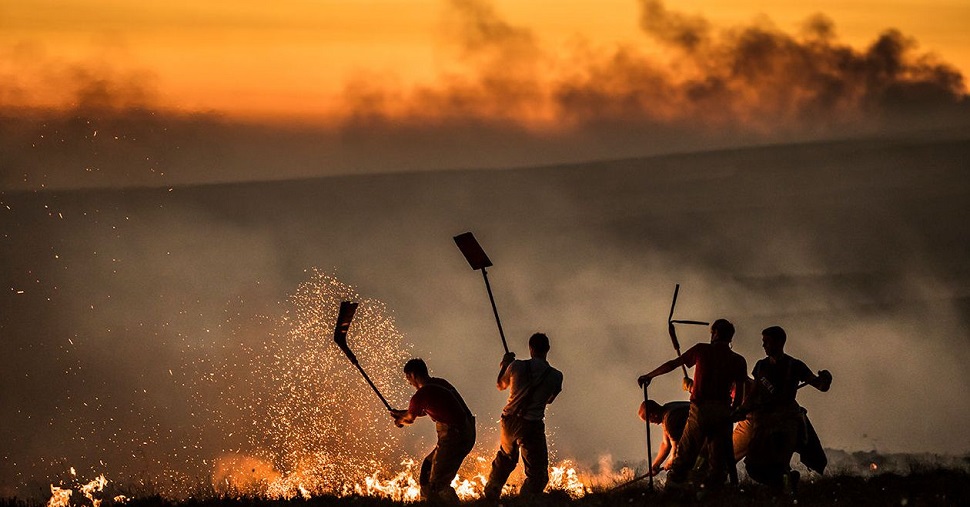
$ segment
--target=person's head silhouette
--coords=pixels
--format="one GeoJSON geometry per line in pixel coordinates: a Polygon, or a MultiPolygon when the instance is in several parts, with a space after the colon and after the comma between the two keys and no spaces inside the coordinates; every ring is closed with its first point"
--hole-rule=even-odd
{"type": "Polygon", "coordinates": [[[426,363],[420,358],[410,359],[405,365],[403,369],[407,382],[415,388],[420,388],[430,377],[426,363]]]}
{"type": "Polygon", "coordinates": [[[732,340],[735,333],[734,325],[726,319],[718,319],[711,324],[711,343],[731,343],[732,340]]]}
{"type": "Polygon", "coordinates": [[[545,359],[550,349],[550,345],[549,338],[543,333],[534,333],[529,340],[529,344],[530,356],[534,358],[540,358],[545,359]]]}

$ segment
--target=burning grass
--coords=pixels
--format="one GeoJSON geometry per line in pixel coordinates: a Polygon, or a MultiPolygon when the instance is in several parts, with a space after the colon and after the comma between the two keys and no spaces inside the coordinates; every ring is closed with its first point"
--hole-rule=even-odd
{"type": "MultiPolygon", "coordinates": [[[[867,476],[848,474],[816,477],[802,480],[796,497],[786,496],[744,481],[739,489],[730,489],[698,498],[694,493],[662,489],[659,480],[654,490],[650,492],[645,481],[622,489],[593,491],[579,498],[572,497],[565,491],[557,490],[537,498],[504,497],[501,504],[507,507],[572,505],[580,506],[633,505],[672,505],[711,504],[731,506],[772,505],[826,506],[831,505],[892,505],[909,506],[966,505],[970,498],[970,471],[963,469],[940,468],[915,470],[908,474],[888,473],[867,476]]],[[[354,494],[342,497],[325,495],[287,500],[270,500],[251,497],[231,498],[221,497],[195,498],[182,501],[167,500],[159,496],[123,498],[121,489],[110,484],[93,495],[74,495],[66,505],[81,507],[96,505],[111,507],[123,505],[131,507],[269,507],[296,504],[312,506],[356,506],[360,507],[406,505],[413,503],[379,496],[354,494]]],[[[0,500],[0,507],[40,507],[43,503],[13,499],[0,500]]],[[[495,505],[484,500],[471,500],[466,505],[495,505]]]]}

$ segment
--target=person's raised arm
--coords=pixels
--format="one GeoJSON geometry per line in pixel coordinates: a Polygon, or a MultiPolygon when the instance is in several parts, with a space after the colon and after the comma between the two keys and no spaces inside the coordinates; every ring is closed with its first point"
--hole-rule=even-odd
{"type": "Polygon", "coordinates": [[[504,390],[509,387],[511,380],[511,375],[510,366],[516,358],[514,352],[507,352],[503,357],[500,366],[500,370],[497,377],[497,388],[500,390],[504,390]]]}

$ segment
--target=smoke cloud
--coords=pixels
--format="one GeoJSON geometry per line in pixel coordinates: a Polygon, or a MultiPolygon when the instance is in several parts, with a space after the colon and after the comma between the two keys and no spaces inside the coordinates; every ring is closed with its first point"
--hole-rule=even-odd
{"type": "Polygon", "coordinates": [[[120,51],[108,51],[93,62],[68,63],[47,54],[42,47],[25,45],[7,50],[8,64],[0,69],[0,144],[0,189],[149,186],[309,177],[340,174],[537,165],[737,146],[966,127],[968,107],[964,78],[958,70],[919,48],[915,39],[890,28],[861,49],[840,42],[834,22],[820,14],[807,20],[799,34],[786,33],[766,21],[735,27],[716,27],[706,19],[669,10],[663,2],[642,0],[639,22],[645,39],[607,48],[580,41],[561,48],[544,43],[527,27],[509,23],[489,1],[457,0],[445,4],[446,35],[456,63],[433,82],[406,88],[362,75],[348,82],[338,111],[321,123],[248,123],[215,113],[167,110],[150,72],[125,70],[120,51]],[[47,109],[26,109],[31,97],[60,97],[47,109]]]}

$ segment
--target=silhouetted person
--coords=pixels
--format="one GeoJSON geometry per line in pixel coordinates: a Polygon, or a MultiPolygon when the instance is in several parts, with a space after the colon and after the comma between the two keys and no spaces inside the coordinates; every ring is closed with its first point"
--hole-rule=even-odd
{"type": "Polygon", "coordinates": [[[821,370],[817,375],[803,362],[784,353],[787,336],[781,327],[773,326],[762,330],[763,347],[767,356],[756,363],[753,369],[754,385],[752,392],[742,407],[741,414],[747,414],[746,420],[741,423],[735,440],[739,442],[739,446],[748,448],[745,463],[748,474],[752,479],[772,487],[781,488],[786,486],[793,489],[798,479],[798,474],[790,469],[791,458],[805,429],[804,411],[795,400],[799,384],[803,382],[821,391],[829,391],[833,377],[827,370],[821,370]]]}
{"type": "Polygon", "coordinates": [[[676,454],[676,446],[684,431],[689,415],[689,409],[690,403],[685,401],[676,401],[667,403],[662,406],[653,400],[648,400],[641,403],[638,413],[640,419],[646,421],[649,417],[649,422],[660,425],[664,433],[658,453],[650,468],[649,474],[656,475],[663,469],[663,465],[671,453],[676,454]]]}
{"type": "Polygon", "coordinates": [[[411,424],[419,417],[427,415],[436,423],[437,445],[423,461],[419,478],[422,498],[426,500],[443,500],[456,503],[460,500],[451,485],[464,459],[474,446],[476,438],[475,419],[457,390],[446,380],[430,376],[425,362],[421,359],[411,359],[404,366],[405,379],[417,390],[410,400],[408,410],[392,410],[391,415],[398,427],[411,424]]]}
{"type": "Polygon", "coordinates": [[[512,352],[504,354],[497,380],[498,390],[509,389],[509,397],[501,417],[500,446],[493,461],[485,489],[485,498],[498,499],[509,476],[516,466],[521,452],[526,478],[520,489],[520,494],[541,494],[548,483],[548,451],[543,419],[546,405],[552,403],[562,388],[563,374],[548,364],[546,359],[550,346],[548,337],[541,333],[534,333],[529,340],[530,360],[515,360],[512,352]]]}
{"type": "Polygon", "coordinates": [[[734,333],[734,326],[726,319],[719,319],[711,325],[711,343],[700,343],[687,350],[679,357],[664,363],[651,372],[639,377],[637,382],[642,386],[649,383],[652,378],[675,370],[681,366],[695,367],[690,399],[689,417],[683,434],[679,440],[673,460],[668,471],[667,480],[669,484],[681,484],[685,482],[701,451],[706,445],[710,448],[710,473],[706,481],[709,488],[718,488],[723,485],[730,465],[734,467],[732,440],[732,411],[740,406],[743,395],[747,366],[744,358],[731,350],[731,343],[734,333]]]}

